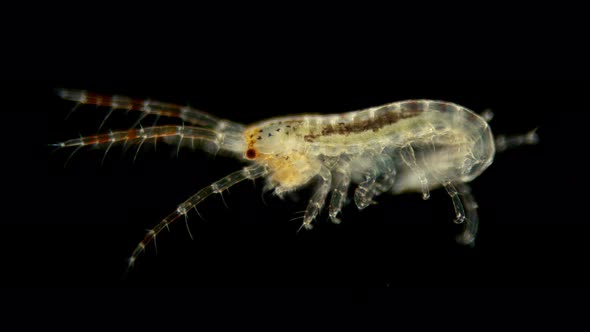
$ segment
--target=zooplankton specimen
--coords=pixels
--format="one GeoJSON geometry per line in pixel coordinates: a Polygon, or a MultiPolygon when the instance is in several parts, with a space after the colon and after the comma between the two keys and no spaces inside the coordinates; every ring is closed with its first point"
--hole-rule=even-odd
{"type": "Polygon", "coordinates": [[[129,259],[130,267],[145,248],[164,229],[181,217],[186,218],[189,211],[212,194],[217,194],[246,179],[266,178],[266,187],[280,197],[315,181],[318,187],[308,203],[301,226],[308,229],[326,204],[330,221],[340,223],[339,215],[346,201],[349,186],[355,183],[354,202],[360,210],[374,203],[375,196],[385,193],[419,192],[426,201],[432,189],[443,187],[451,198],[455,213],[455,222],[464,224],[463,232],[457,238],[459,243],[473,245],[478,227],[477,205],[467,183],[477,177],[492,163],[496,150],[523,144],[533,144],[538,140],[535,131],[519,136],[494,138],[487,121],[492,116],[478,115],[468,109],[453,103],[433,100],[409,100],[342,114],[285,116],[258,122],[248,126],[222,119],[192,108],[154,101],[145,101],[119,96],[105,96],[78,90],[59,90],[60,97],[77,103],[109,107],[112,111],[118,109],[142,112],[142,117],[153,115],[177,118],[192,125],[171,125],[143,127],[72,139],[55,145],[62,148],[68,147],[103,146],[109,149],[115,143],[132,143],[141,145],[150,140],[161,140],[179,146],[183,144],[206,143],[211,153],[224,152],[250,164],[239,171],[232,173],[197,192],[151,229],[135,249],[129,259]]]}

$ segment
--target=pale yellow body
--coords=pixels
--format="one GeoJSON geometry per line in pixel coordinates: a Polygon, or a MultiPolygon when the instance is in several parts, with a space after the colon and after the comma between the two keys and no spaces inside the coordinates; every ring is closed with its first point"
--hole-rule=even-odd
{"type": "MultiPolygon", "coordinates": [[[[267,167],[270,171],[272,185],[279,192],[293,190],[307,183],[316,175],[326,159],[333,161],[344,156],[348,157],[350,166],[356,166],[360,169],[351,169],[352,174],[356,171],[363,172],[370,166],[371,158],[382,153],[395,154],[395,150],[410,146],[420,153],[421,164],[431,188],[438,186],[443,182],[461,181],[468,182],[477,176],[491,164],[494,154],[494,143],[492,134],[486,121],[471,111],[454,104],[434,101],[412,101],[404,103],[420,103],[423,107],[389,124],[385,123],[378,128],[367,124],[378,122],[385,112],[403,112],[404,102],[391,104],[366,110],[336,115],[309,115],[297,117],[283,117],[257,123],[247,128],[244,135],[248,149],[255,152],[250,159],[267,167]],[[356,126],[357,130],[339,130],[339,126],[346,126],[350,129],[356,126]]],[[[397,177],[400,185],[396,186],[396,192],[421,190],[420,182],[415,172],[405,172],[404,177],[397,177]]]]}

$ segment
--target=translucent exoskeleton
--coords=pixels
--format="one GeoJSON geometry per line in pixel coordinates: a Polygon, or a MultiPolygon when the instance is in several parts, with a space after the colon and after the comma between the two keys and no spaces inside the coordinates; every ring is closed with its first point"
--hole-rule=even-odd
{"type": "Polygon", "coordinates": [[[424,199],[429,199],[431,190],[441,187],[449,194],[455,210],[454,222],[464,224],[463,232],[456,238],[460,244],[473,245],[478,229],[477,205],[468,184],[491,165],[496,151],[524,144],[534,144],[538,140],[535,130],[520,136],[494,138],[488,123],[492,113],[477,114],[466,108],[453,103],[433,100],[409,100],[342,114],[283,116],[246,125],[222,119],[189,107],[153,101],[145,101],[119,96],[107,96],[76,90],[59,90],[60,97],[77,103],[109,107],[111,112],[119,109],[141,112],[142,118],[151,115],[179,118],[186,124],[179,126],[173,125],[142,127],[67,140],[54,146],[79,149],[85,146],[100,146],[107,150],[116,143],[139,144],[160,141],[176,144],[206,143],[208,152],[216,153],[221,151],[240,159],[248,165],[200,190],[153,227],[139,243],[129,258],[129,267],[163,229],[179,219],[186,219],[189,212],[210,195],[221,193],[237,183],[249,179],[266,178],[266,189],[280,196],[313,183],[316,187],[303,216],[302,228],[310,229],[323,208],[327,206],[329,219],[335,223],[340,223],[339,215],[346,202],[351,185],[355,186],[352,200],[360,210],[374,203],[376,197],[384,193],[420,193],[424,199]]]}

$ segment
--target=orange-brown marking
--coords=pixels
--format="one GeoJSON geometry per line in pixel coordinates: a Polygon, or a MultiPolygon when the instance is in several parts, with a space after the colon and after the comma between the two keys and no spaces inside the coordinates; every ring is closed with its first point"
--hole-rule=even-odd
{"type": "Polygon", "coordinates": [[[131,130],[127,132],[127,139],[131,140],[137,138],[138,134],[137,136],[137,130],[131,130]]]}
{"type": "Polygon", "coordinates": [[[258,136],[259,131],[261,130],[257,128],[253,128],[251,129],[246,131],[245,134],[247,144],[248,148],[246,152],[246,158],[250,159],[254,159],[258,156],[258,152],[254,146],[257,140],[255,137],[258,136]]]}

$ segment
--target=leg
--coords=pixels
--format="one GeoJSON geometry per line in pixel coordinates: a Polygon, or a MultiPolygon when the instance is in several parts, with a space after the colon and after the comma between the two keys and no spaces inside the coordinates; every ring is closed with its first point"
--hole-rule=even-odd
{"type": "Polygon", "coordinates": [[[460,197],[459,193],[454,185],[450,182],[443,183],[443,185],[453,202],[455,212],[456,216],[454,222],[459,224],[464,222],[465,218],[465,213],[463,204],[460,197]]]}
{"type": "Polygon", "coordinates": [[[329,192],[331,187],[332,177],[330,170],[324,166],[323,166],[318,174],[320,178],[320,183],[319,187],[312,197],[309,203],[305,212],[302,227],[307,229],[311,229],[312,227],[311,223],[317,216],[325,203],[326,198],[329,192]]]}
{"type": "Polygon", "coordinates": [[[347,162],[342,161],[334,168],[334,174],[336,179],[334,188],[332,192],[329,208],[329,216],[332,222],[338,224],[342,221],[337,217],[343,207],[351,180],[350,173],[350,168],[347,162]]]}
{"type": "Polygon", "coordinates": [[[194,139],[213,143],[222,150],[230,151],[240,153],[244,151],[243,140],[240,135],[234,134],[224,134],[208,129],[195,127],[175,126],[156,126],[122,131],[118,131],[102,134],[78,138],[55,144],[55,146],[62,147],[78,147],[94,145],[102,145],[109,146],[115,143],[123,142],[126,143],[142,143],[149,139],[157,139],[178,138],[180,143],[185,139],[194,139]]]}
{"type": "Polygon", "coordinates": [[[236,172],[232,173],[207,187],[199,191],[193,196],[183,203],[178,206],[176,210],[169,215],[152,229],[148,233],[144,238],[137,246],[129,259],[129,268],[132,267],[137,258],[149,243],[155,240],[157,235],[165,228],[181,217],[186,216],[191,209],[195,207],[201,202],[212,194],[219,194],[230,187],[246,179],[256,179],[266,174],[265,168],[259,165],[253,165],[236,172]]]}
{"type": "Polygon", "coordinates": [[[452,199],[456,215],[455,223],[464,223],[464,230],[462,234],[457,237],[457,242],[466,245],[473,245],[478,229],[478,225],[477,204],[470,191],[470,187],[466,184],[462,183],[456,185],[460,189],[460,193],[453,184],[449,182],[443,184],[443,185],[452,199]]]}
{"type": "Polygon", "coordinates": [[[201,111],[188,107],[154,101],[144,100],[140,100],[122,96],[110,96],[102,95],[81,90],[60,89],[57,94],[62,98],[66,100],[77,102],[78,105],[83,104],[110,107],[111,111],[117,109],[122,109],[143,112],[145,116],[150,114],[178,118],[195,125],[213,129],[220,132],[233,131],[242,132],[245,128],[242,124],[220,119],[201,111]]]}
{"type": "Polygon", "coordinates": [[[375,159],[375,164],[368,174],[365,181],[360,184],[356,190],[354,198],[356,204],[359,209],[363,209],[374,203],[373,198],[391,189],[393,185],[395,174],[394,162],[388,155],[378,155],[375,159]]]}
{"type": "Polygon", "coordinates": [[[380,164],[382,169],[382,173],[379,177],[376,182],[375,191],[376,196],[386,192],[392,189],[395,181],[395,178],[397,174],[396,170],[394,166],[394,161],[387,155],[382,155],[379,157],[381,161],[380,164]]]}
{"type": "Polygon", "coordinates": [[[375,186],[376,186],[377,171],[373,166],[368,172],[365,177],[365,181],[361,182],[355,191],[354,196],[354,200],[356,205],[359,210],[361,210],[374,203],[373,199],[375,186]]]}
{"type": "Polygon", "coordinates": [[[421,184],[422,190],[422,195],[424,200],[428,200],[430,196],[429,187],[426,175],[423,169],[418,166],[414,151],[411,145],[406,146],[401,148],[400,152],[402,159],[407,166],[417,175],[421,184]]]}
{"type": "Polygon", "coordinates": [[[477,211],[478,206],[476,201],[471,193],[471,189],[468,184],[461,183],[457,185],[457,186],[461,193],[463,199],[464,207],[466,212],[465,227],[463,233],[457,237],[457,242],[461,244],[473,246],[477,234],[479,221],[477,211]]]}

